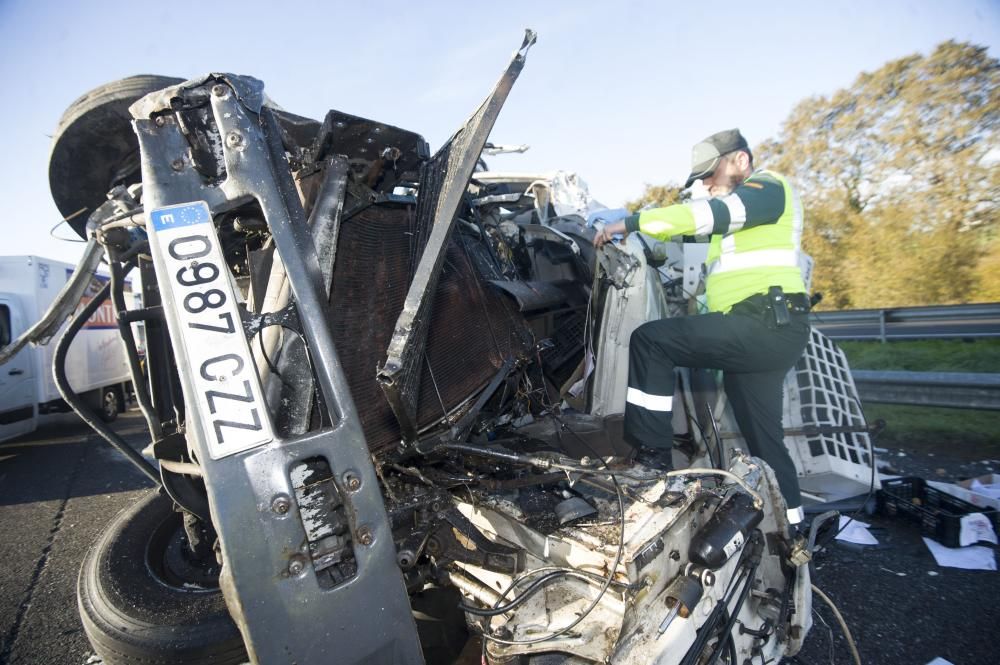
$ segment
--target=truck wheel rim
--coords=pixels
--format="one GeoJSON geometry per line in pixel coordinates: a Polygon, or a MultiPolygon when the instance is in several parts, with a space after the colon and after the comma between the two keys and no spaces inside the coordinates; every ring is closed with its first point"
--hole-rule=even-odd
{"type": "Polygon", "coordinates": [[[118,401],[117,396],[113,391],[109,391],[104,394],[103,405],[104,412],[108,417],[112,417],[118,413],[118,401]]]}

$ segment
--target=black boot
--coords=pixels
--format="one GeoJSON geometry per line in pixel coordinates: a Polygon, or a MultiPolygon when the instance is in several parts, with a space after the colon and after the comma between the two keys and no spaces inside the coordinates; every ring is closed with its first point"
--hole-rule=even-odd
{"type": "Polygon", "coordinates": [[[673,470],[672,455],[672,448],[667,448],[640,446],[635,455],[635,462],[650,469],[661,471],[668,472],[673,470]]]}

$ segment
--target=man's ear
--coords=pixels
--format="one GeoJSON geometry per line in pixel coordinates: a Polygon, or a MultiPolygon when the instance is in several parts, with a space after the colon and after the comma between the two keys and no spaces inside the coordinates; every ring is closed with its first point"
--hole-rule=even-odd
{"type": "Polygon", "coordinates": [[[750,157],[748,153],[740,149],[734,156],[737,166],[741,172],[747,172],[750,168],[750,157]]]}

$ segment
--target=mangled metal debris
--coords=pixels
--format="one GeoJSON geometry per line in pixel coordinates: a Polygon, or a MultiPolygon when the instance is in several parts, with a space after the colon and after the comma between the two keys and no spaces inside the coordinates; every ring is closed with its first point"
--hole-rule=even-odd
{"type": "MultiPolygon", "coordinates": [[[[131,106],[140,154],[124,141],[115,159],[134,167],[116,175],[112,198],[139,221],[105,247],[116,268],[141,268],[146,309],[130,316],[147,320],[148,381],[135,371],[166,493],[185,518],[163,524],[154,543],[222,568],[213,605],[189,603],[184,588],[154,579],[115,579],[117,585],[151,582],[192,611],[179,618],[150,610],[164,632],[202,639],[199,654],[234,654],[261,663],[322,661],[398,663],[449,662],[418,628],[428,595],[444,590],[449,611],[431,618],[453,636],[482,635],[489,664],[552,657],[575,663],[696,663],[706,659],[775,660],[798,651],[811,623],[809,576],[800,545],[790,539],[783,501],[769,467],[742,452],[737,437],[707,437],[696,416],[716,394],[703,395],[682,384],[690,445],[676,452],[688,466],[668,475],[632,462],[620,429],[628,335],[642,320],[674,315],[686,305],[636,239],[594,255],[586,220],[572,214],[533,219],[523,196],[473,176],[491,128],[535,38],[529,31],[492,93],[464,127],[433,157],[418,133],[332,110],[320,123],[272,108],[257,79],[220,73],[155,89],[131,106]],[[130,206],[123,191],[141,197],[142,211],[130,206]],[[227,641],[200,626],[228,629],[227,641]]],[[[145,642],[95,610],[99,587],[81,587],[87,631],[109,664],[118,662],[114,645],[128,644],[145,659],[184,662],[171,642],[145,642]]],[[[140,566],[131,575],[160,575],[163,566],[140,566]]]]}

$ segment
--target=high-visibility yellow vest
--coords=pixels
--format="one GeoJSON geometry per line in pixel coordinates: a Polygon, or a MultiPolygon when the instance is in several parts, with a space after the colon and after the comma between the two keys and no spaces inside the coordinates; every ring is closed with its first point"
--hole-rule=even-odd
{"type": "MultiPolygon", "coordinates": [[[[780,286],[785,293],[804,293],[806,289],[800,267],[803,212],[801,203],[797,194],[784,177],[772,172],[762,171],[758,174],[774,177],[782,184],[785,194],[785,208],[776,222],[759,225],[712,237],[706,262],[707,277],[706,296],[710,311],[726,312],[736,303],[756,293],[766,293],[771,286],[780,286]]],[[[747,181],[752,182],[753,176],[747,181]]]]}
{"type": "Polygon", "coordinates": [[[772,172],[760,170],[753,173],[731,193],[723,196],[697,200],[645,211],[625,219],[626,231],[639,231],[662,240],[683,235],[712,235],[706,264],[707,274],[706,295],[709,311],[727,312],[736,303],[757,293],[766,293],[771,286],[780,286],[785,293],[806,293],[800,267],[803,210],[797,194],[784,177],[772,172]]]}

